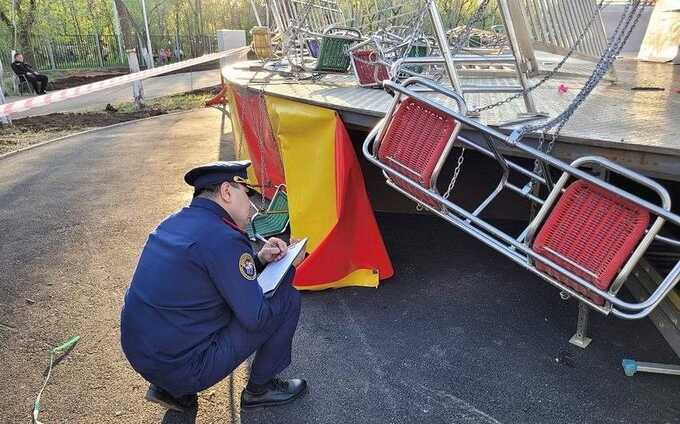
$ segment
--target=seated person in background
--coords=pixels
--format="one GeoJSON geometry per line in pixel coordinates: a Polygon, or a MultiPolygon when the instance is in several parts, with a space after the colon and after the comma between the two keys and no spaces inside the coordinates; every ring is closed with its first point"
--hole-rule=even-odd
{"type": "Polygon", "coordinates": [[[46,94],[45,88],[47,87],[48,77],[35,71],[30,65],[24,62],[23,54],[17,52],[14,56],[14,61],[11,65],[13,71],[19,78],[24,77],[32,86],[36,94],[46,94]]]}

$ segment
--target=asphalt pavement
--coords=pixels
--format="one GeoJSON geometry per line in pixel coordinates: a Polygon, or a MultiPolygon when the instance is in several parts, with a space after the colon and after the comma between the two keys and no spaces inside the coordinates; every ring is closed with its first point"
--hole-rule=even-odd
{"type": "Polygon", "coordinates": [[[181,181],[185,171],[198,163],[234,157],[228,124],[222,137],[220,113],[212,109],[164,116],[73,137],[0,160],[0,382],[0,422],[25,423],[48,362],[47,349],[75,334],[83,339],[55,369],[42,399],[44,423],[638,423],[680,423],[680,377],[647,374],[625,377],[619,364],[623,358],[672,363],[680,362],[649,320],[625,321],[594,315],[592,321],[593,343],[584,351],[568,343],[576,324],[576,304],[560,300],[558,292],[493,251],[432,216],[379,213],[378,220],[395,268],[395,277],[382,283],[378,289],[350,288],[303,294],[302,316],[294,345],[293,364],[283,375],[307,378],[311,388],[309,395],[295,403],[278,408],[241,412],[237,402],[248,372],[246,363],[220,384],[200,394],[199,411],[184,415],[166,411],[143,400],[146,383],[129,367],[119,347],[119,313],[126,288],[147,235],[161,219],[190,200],[192,190],[181,181]]]}

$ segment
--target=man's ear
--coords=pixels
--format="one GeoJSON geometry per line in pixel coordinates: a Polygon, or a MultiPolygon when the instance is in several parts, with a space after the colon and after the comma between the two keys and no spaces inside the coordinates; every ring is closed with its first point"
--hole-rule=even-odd
{"type": "Polygon", "coordinates": [[[231,185],[227,182],[223,182],[225,183],[220,184],[219,191],[219,193],[222,199],[226,202],[230,202],[231,198],[231,185]]]}

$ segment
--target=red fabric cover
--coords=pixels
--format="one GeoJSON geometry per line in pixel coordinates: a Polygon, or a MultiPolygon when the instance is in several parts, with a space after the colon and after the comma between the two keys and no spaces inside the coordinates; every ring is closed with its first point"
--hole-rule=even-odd
{"type": "Polygon", "coordinates": [[[370,85],[377,84],[385,80],[389,80],[390,78],[386,66],[381,63],[374,63],[377,58],[376,52],[371,50],[356,50],[351,52],[352,56],[355,58],[354,63],[357,76],[361,85],[370,85]]]}
{"type": "Polygon", "coordinates": [[[336,191],[337,223],[315,250],[297,269],[294,282],[295,287],[312,286],[337,281],[359,269],[372,269],[378,273],[381,280],[391,277],[394,272],[365,189],[363,175],[349,136],[340,118],[336,114],[336,132],[335,147],[336,169],[336,191]]]}
{"type": "MultiPolygon", "coordinates": [[[[578,180],[567,187],[537,235],[532,248],[537,252],[578,276],[604,290],[608,290],[618,272],[636,247],[643,236],[650,220],[649,212],[642,207],[586,181],[578,180]],[[561,259],[549,250],[557,252],[570,260],[561,259]],[[585,272],[570,261],[589,271],[585,272]]],[[[537,268],[592,299],[600,305],[604,303],[603,298],[580,286],[562,274],[544,264],[536,261],[537,268]]]]}
{"type": "Polygon", "coordinates": [[[205,102],[206,107],[220,104],[224,104],[226,102],[225,97],[226,93],[229,87],[225,84],[217,95],[205,102]]]}
{"type": "Polygon", "coordinates": [[[239,120],[248,149],[250,159],[259,183],[264,186],[265,197],[271,199],[275,192],[277,185],[285,184],[285,180],[282,161],[277,141],[273,136],[268,117],[264,97],[260,94],[232,88],[239,120]],[[262,145],[264,152],[260,151],[262,145]]]}
{"type": "MultiPolygon", "coordinates": [[[[380,143],[378,154],[378,159],[391,168],[411,178],[427,189],[432,188],[432,174],[446,147],[449,140],[459,124],[456,120],[440,111],[412,98],[408,98],[399,104],[380,143]]],[[[437,202],[430,197],[419,191],[400,178],[392,176],[392,180],[399,186],[423,202],[438,207],[437,202]]]]}

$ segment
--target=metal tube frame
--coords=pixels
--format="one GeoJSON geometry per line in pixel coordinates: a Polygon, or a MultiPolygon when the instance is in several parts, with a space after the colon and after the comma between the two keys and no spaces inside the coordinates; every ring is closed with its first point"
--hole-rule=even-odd
{"type": "MultiPolygon", "coordinates": [[[[345,24],[345,16],[335,0],[267,0],[267,5],[270,5],[272,14],[278,34],[281,39],[281,52],[277,54],[278,58],[272,63],[277,63],[287,57],[291,72],[295,72],[296,67],[307,71],[316,72],[305,67],[304,58],[307,38],[314,38],[324,36],[328,30],[333,30],[336,26],[345,24]],[[300,63],[293,63],[291,56],[299,56],[294,60],[300,63]]],[[[281,71],[267,63],[264,68],[274,71],[281,71]]]]}
{"type": "MultiPolygon", "coordinates": [[[[424,45],[429,53],[430,47],[428,40],[420,38],[415,39],[411,36],[405,39],[397,35],[384,30],[372,35],[367,39],[353,45],[349,48],[349,53],[352,69],[357,79],[359,87],[382,87],[382,81],[378,80],[379,65],[385,66],[387,72],[391,79],[398,77],[399,72],[399,68],[395,68],[395,63],[400,63],[407,58],[400,57],[400,50],[406,49],[410,45],[424,45]],[[375,52],[376,58],[371,62],[374,66],[374,83],[361,83],[356,65],[357,58],[352,54],[354,51],[369,47],[375,52]],[[399,57],[391,63],[386,60],[390,58],[399,57]]],[[[444,63],[443,57],[435,57],[441,61],[437,63],[444,63]]]]}
{"type": "MultiPolygon", "coordinates": [[[[395,80],[401,72],[401,66],[408,64],[412,65],[423,64],[429,65],[438,64],[443,64],[451,84],[455,91],[462,95],[466,93],[515,93],[524,92],[528,89],[529,83],[525,71],[526,66],[522,57],[520,48],[516,39],[513,21],[506,0],[500,0],[499,3],[502,13],[504,24],[512,52],[512,61],[508,60],[508,55],[504,56],[498,60],[494,57],[472,59],[464,56],[452,55],[447,36],[437,6],[433,0],[427,0],[428,12],[434,29],[436,42],[441,54],[439,58],[434,57],[425,59],[419,58],[408,58],[395,61],[389,69],[390,78],[395,80]],[[458,59],[464,63],[510,63],[515,65],[515,70],[520,83],[520,86],[490,86],[479,87],[463,86],[456,70],[458,59]]],[[[530,92],[522,95],[528,115],[537,115],[536,107],[530,92]]]]}
{"type": "Polygon", "coordinates": [[[588,337],[589,321],[590,309],[582,302],[578,302],[578,308],[577,329],[575,334],[570,338],[569,342],[572,344],[584,349],[592,342],[592,338],[588,337]]]}
{"type": "MultiPolygon", "coordinates": [[[[415,189],[427,195],[438,203],[444,206],[446,210],[440,210],[428,205],[391,182],[390,186],[511,259],[533,273],[602,313],[628,319],[638,319],[647,316],[675,286],[680,278],[680,260],[672,269],[653,293],[644,301],[631,303],[620,299],[610,291],[603,291],[596,286],[534,251],[530,246],[532,239],[525,229],[518,238],[514,238],[432,190],[427,189],[400,172],[379,161],[377,157],[377,148],[402,96],[411,97],[452,117],[468,127],[476,130],[486,137],[489,148],[484,154],[492,153],[504,171],[511,167],[494,146],[497,142],[513,148],[564,172],[561,178],[545,200],[539,213],[529,225],[534,230],[529,232],[533,234],[546,217],[550,208],[562,192],[561,188],[570,176],[582,179],[637,204],[657,216],[655,224],[664,220],[680,227],[680,216],[670,212],[670,197],[664,188],[650,179],[603,158],[591,156],[578,159],[571,164],[565,163],[521,142],[517,130],[508,136],[465,116],[464,111],[455,111],[415,92],[407,87],[415,84],[423,85],[455,100],[460,105],[461,97],[454,92],[423,78],[414,77],[408,79],[401,85],[387,81],[384,85],[395,92],[395,96],[387,114],[369,134],[363,145],[363,152],[368,160],[393,177],[398,177],[415,189]],[[649,187],[658,193],[662,201],[662,206],[655,205],[577,168],[587,164],[596,164],[649,187]],[[536,261],[543,263],[582,287],[607,300],[605,305],[598,305],[591,299],[534,267],[536,261]]],[[[625,271],[635,263],[647,247],[637,249],[621,271],[625,271]]],[[[653,225],[643,240],[656,238],[659,225],[653,225]]],[[[497,194],[495,189],[482,204],[486,206],[497,194]]],[[[458,137],[458,140],[473,148],[477,145],[458,137]]],[[[616,282],[625,280],[617,278],[616,282]]]]}
{"type": "Polygon", "coordinates": [[[439,12],[434,0],[428,0],[428,10],[435,32],[437,44],[444,59],[445,65],[451,84],[455,91],[461,95],[464,93],[462,86],[457,74],[448,41],[439,12]]]}

